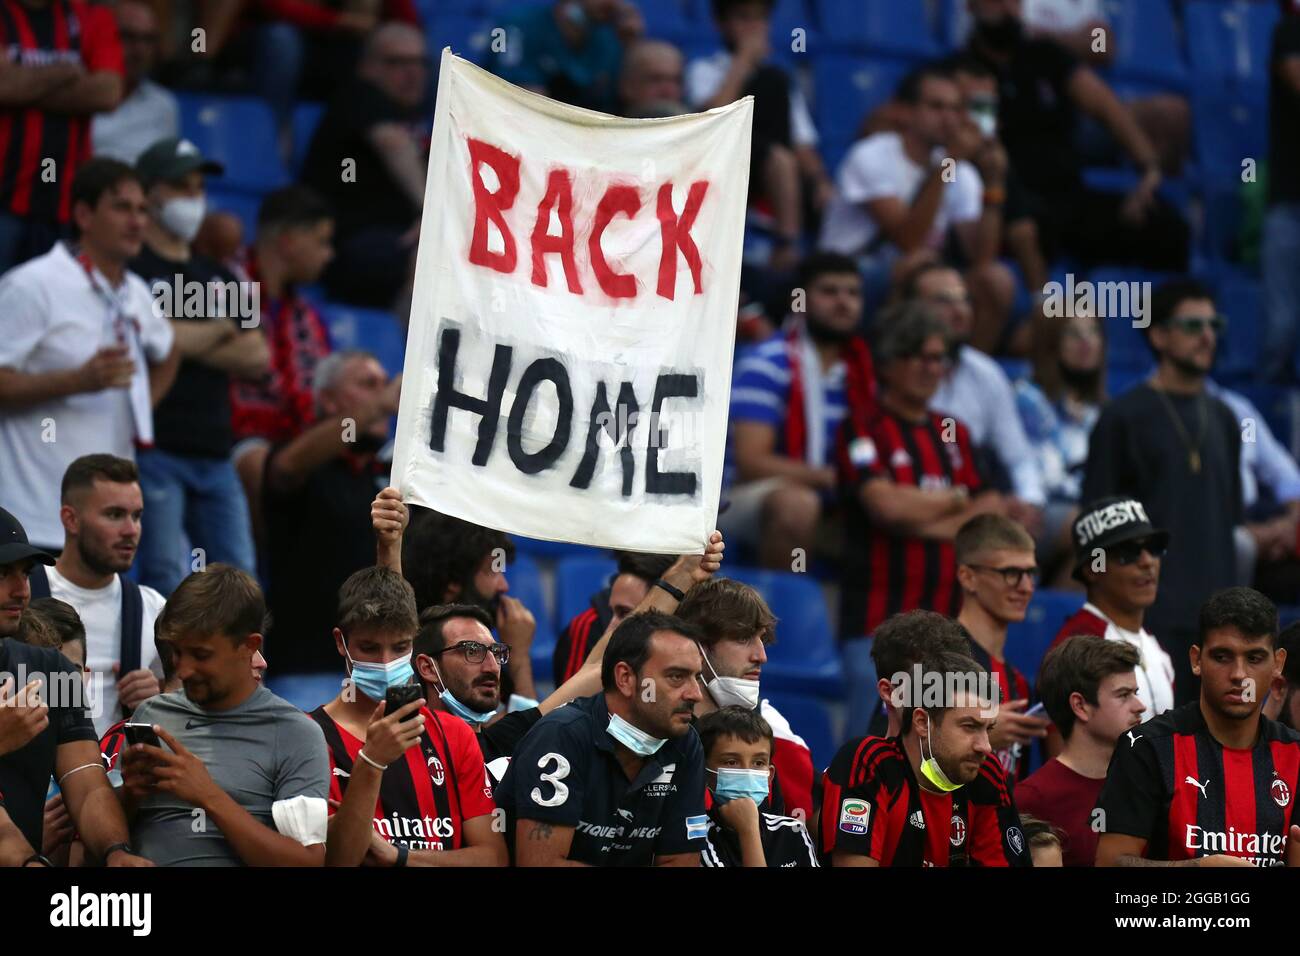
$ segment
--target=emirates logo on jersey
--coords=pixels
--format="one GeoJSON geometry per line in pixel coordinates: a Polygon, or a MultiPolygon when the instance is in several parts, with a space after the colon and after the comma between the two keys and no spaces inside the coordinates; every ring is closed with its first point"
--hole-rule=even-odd
{"type": "Polygon", "coordinates": [[[1274,801],[1279,807],[1284,808],[1288,806],[1291,800],[1290,790],[1285,781],[1280,778],[1275,778],[1272,782],[1270,789],[1270,793],[1274,801]]]}
{"type": "Polygon", "coordinates": [[[963,845],[966,839],[967,829],[965,821],[960,815],[955,814],[951,817],[950,844],[954,847],[959,847],[963,845]]]}

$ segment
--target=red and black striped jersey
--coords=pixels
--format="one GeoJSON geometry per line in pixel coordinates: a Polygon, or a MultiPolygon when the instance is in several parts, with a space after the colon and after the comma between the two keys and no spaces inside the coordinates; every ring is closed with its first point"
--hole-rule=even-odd
{"type": "Polygon", "coordinates": [[[933,793],[919,786],[900,738],[861,737],[844,744],[823,776],[823,799],[820,823],[820,848],[823,865],[833,865],[834,850],[871,857],[882,866],[997,867],[1033,865],[1005,773],[994,754],[985,759],[974,781],[948,794],[933,793]]]}
{"type": "Polygon", "coordinates": [[[555,686],[559,687],[578,672],[596,644],[601,638],[613,615],[609,605],[610,589],[606,588],[591,598],[591,606],[573,617],[558,637],[553,656],[553,678],[555,686]]]}
{"type": "Polygon", "coordinates": [[[1261,715],[1257,742],[1252,749],[1224,748],[1209,731],[1198,701],[1193,701],[1136,726],[1119,739],[1097,804],[1101,832],[1139,837],[1147,841],[1144,855],[1150,859],[1179,861],[1220,853],[1245,858],[1260,866],[1284,865],[1289,826],[1300,824],[1295,797],[1300,781],[1300,734],[1261,715]]]}
{"type": "MultiPolygon", "coordinates": [[[[970,641],[971,657],[997,679],[999,690],[999,703],[1015,700],[1028,700],[1034,703],[1034,696],[1027,678],[1008,660],[997,660],[974,640],[970,641]]],[[[1013,743],[1009,748],[994,753],[1012,781],[1022,779],[1027,775],[1028,762],[1023,746],[1013,743]]]]}
{"type": "MultiPolygon", "coordinates": [[[[415,850],[456,850],[464,845],[464,821],[493,813],[495,806],[482,755],[473,731],[459,717],[422,709],[426,726],[418,747],[412,747],[383,773],[373,820],[374,829],[391,844],[415,850]]],[[[330,754],[331,771],[330,798],[341,802],[355,761],[364,743],[328,716],[323,706],[310,713],[324,733],[330,754]]]]}
{"type": "Polygon", "coordinates": [[[850,638],[871,634],[884,620],[897,613],[920,608],[952,616],[959,609],[960,595],[952,541],[900,535],[873,524],[861,503],[860,490],[868,482],[879,479],[924,489],[965,488],[972,494],[982,488],[966,427],[956,420],[930,412],[922,423],[907,421],[880,406],[863,416],[849,415],[841,427],[837,456],[841,485],[845,493],[847,525],[846,548],[842,577],[841,637],[850,638]]]}
{"type": "Polygon", "coordinates": [[[124,726],[127,720],[123,720],[111,725],[100,740],[100,752],[107,773],[118,769],[117,761],[121,752],[126,745],[124,726]]]}
{"type": "MultiPolygon", "coordinates": [[[[15,216],[53,223],[70,221],[72,181],[78,168],[91,155],[90,113],[75,114],[44,109],[37,103],[0,108],[0,207],[15,216]]],[[[124,74],[123,53],[114,16],[109,8],[93,6],[81,0],[52,0],[40,9],[19,0],[0,0],[0,52],[13,66],[34,67],[66,62],[80,64],[86,72],[109,71],[124,74]]]]}

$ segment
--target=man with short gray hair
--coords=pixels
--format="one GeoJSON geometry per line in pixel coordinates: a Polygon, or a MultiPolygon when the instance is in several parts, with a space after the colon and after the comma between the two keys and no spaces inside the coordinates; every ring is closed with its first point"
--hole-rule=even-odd
{"type": "Polygon", "coordinates": [[[268,541],[268,597],[273,621],[267,638],[277,667],[286,673],[336,671],[338,658],[325,639],[334,626],[333,613],[338,588],[350,574],[375,562],[369,507],[377,492],[387,486],[392,451],[388,438],[389,420],[397,412],[400,378],[391,379],[374,355],[360,350],[347,350],[327,356],[318,367],[312,384],[318,411],[317,422],[300,435],[270,451],[263,475],[262,501],[268,541]]]}

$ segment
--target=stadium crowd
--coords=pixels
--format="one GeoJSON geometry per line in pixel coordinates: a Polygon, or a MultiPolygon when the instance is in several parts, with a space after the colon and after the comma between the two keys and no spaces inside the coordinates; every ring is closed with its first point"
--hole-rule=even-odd
{"type": "Polygon", "coordinates": [[[1271,0],[0,0],[0,865],[600,866],[1300,866],[1300,466],[1255,401],[1295,385],[1294,330],[1300,315],[1300,2],[1271,0]],[[660,118],[755,98],[736,348],[720,527],[696,553],[673,556],[547,547],[405,502],[390,480],[401,336],[412,295],[430,133],[435,43],[457,7],[501,25],[484,67],[558,101],[630,117],[660,118]],[[1142,48],[1181,56],[1206,8],[1268,10],[1267,159],[1236,156],[1223,172],[1197,146],[1198,90],[1119,83],[1142,48]],[[832,45],[923,34],[869,109],[807,78],[823,61],[806,25],[832,45]],[[234,150],[188,126],[187,102],[256,104],[234,150]],[[1252,392],[1223,370],[1242,346],[1235,289],[1256,284],[1251,369],[1279,391],[1252,392]],[[1255,202],[1256,262],[1217,251],[1224,195],[1238,218],[1255,202]],[[554,620],[560,571],[578,575],[588,605],[554,620]],[[1104,276],[1144,277],[1120,311],[1102,303],[1104,276]],[[1035,643],[1026,627],[1047,596],[1049,639],[1035,643]],[[1256,191],[1236,160],[1258,161],[1271,175],[1256,191]],[[1198,176],[1205,204],[1192,216],[1186,184],[1198,176]],[[318,102],[310,132],[298,123],[299,105],[318,102]]]}

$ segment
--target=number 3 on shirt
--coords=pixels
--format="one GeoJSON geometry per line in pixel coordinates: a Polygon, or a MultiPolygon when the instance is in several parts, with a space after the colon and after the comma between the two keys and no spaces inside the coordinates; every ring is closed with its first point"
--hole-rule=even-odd
{"type": "Polygon", "coordinates": [[[571,765],[565,757],[557,753],[552,752],[544,755],[538,762],[538,769],[545,768],[552,760],[556,763],[554,770],[540,774],[540,780],[550,783],[554,788],[554,793],[549,797],[543,798],[540,787],[534,787],[531,792],[530,797],[538,806],[551,807],[562,805],[569,797],[569,788],[561,782],[570,773],[571,765]]]}

